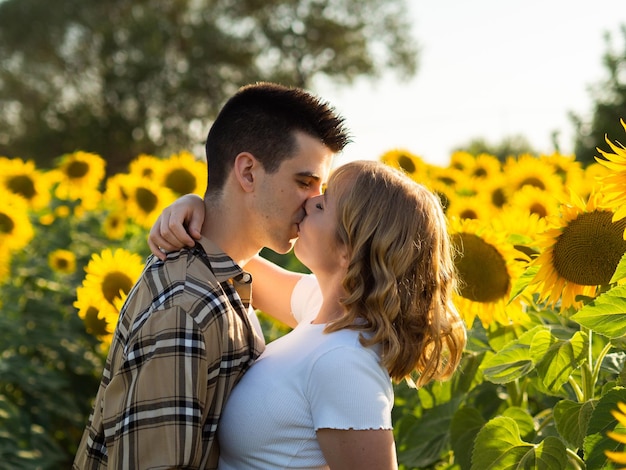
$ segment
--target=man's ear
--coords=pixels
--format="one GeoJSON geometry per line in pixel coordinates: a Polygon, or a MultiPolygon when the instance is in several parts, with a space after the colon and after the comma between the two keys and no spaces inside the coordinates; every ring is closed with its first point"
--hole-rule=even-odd
{"type": "Polygon", "coordinates": [[[256,180],[256,173],[260,167],[260,164],[253,154],[246,152],[241,152],[236,156],[233,167],[233,172],[236,179],[239,183],[243,191],[247,192],[251,192],[254,188],[256,180]]]}

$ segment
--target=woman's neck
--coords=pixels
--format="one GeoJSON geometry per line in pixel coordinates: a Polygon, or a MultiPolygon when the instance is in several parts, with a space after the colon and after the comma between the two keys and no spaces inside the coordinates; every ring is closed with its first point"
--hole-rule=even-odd
{"type": "Polygon", "coordinates": [[[319,284],[323,299],[322,305],[316,317],[311,323],[318,324],[323,324],[331,322],[338,319],[343,315],[344,311],[340,301],[341,298],[345,297],[345,292],[342,285],[342,281],[344,277],[344,273],[336,273],[333,275],[316,275],[319,284]]]}

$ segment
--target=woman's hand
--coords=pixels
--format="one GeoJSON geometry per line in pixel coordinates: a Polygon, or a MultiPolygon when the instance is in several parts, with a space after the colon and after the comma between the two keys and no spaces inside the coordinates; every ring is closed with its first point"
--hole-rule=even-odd
{"type": "Polygon", "coordinates": [[[165,208],[153,225],[149,233],[148,244],[153,254],[160,259],[165,260],[167,251],[177,251],[185,247],[193,247],[196,240],[201,238],[201,230],[205,215],[204,200],[196,194],[188,194],[181,197],[169,206],[165,208]]]}

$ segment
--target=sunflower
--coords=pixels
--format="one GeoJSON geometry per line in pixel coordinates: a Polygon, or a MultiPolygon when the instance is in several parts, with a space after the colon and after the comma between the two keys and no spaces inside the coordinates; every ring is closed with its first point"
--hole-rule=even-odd
{"type": "Polygon", "coordinates": [[[124,236],[126,232],[127,226],[127,219],[126,214],[122,211],[118,210],[114,210],[109,212],[105,219],[103,226],[104,233],[108,239],[113,240],[121,240],[124,236]]]}
{"type": "Polygon", "coordinates": [[[498,173],[489,177],[489,179],[481,180],[479,184],[475,184],[475,190],[485,198],[494,209],[501,209],[509,202],[510,198],[509,184],[506,178],[502,173],[498,173]]]}
{"type": "Polygon", "coordinates": [[[559,200],[551,193],[531,185],[526,185],[511,195],[508,205],[509,207],[513,206],[537,215],[542,218],[553,215],[558,214],[559,206],[559,200]]]}
{"type": "Polygon", "coordinates": [[[95,208],[100,199],[101,194],[99,189],[105,175],[105,167],[106,163],[103,158],[96,154],[79,151],[72,154],[68,154],[61,157],[59,164],[53,174],[58,184],[55,194],[59,199],[66,200],[80,200],[83,207],[88,210],[95,208]]]}
{"type": "Polygon", "coordinates": [[[128,293],[142,272],[143,264],[141,257],[124,249],[119,248],[114,251],[110,249],[105,249],[99,254],[93,254],[85,270],[87,274],[81,286],[90,291],[90,295],[94,295],[97,302],[107,303],[113,307],[115,304],[115,299],[119,298],[128,293]]]}
{"type": "Polygon", "coordinates": [[[176,197],[174,193],[168,188],[164,187],[157,182],[146,178],[140,178],[134,175],[126,174],[119,174],[114,178],[110,178],[107,182],[107,189],[105,192],[105,202],[110,201],[112,204],[116,204],[115,208],[123,208],[128,218],[145,228],[150,228],[158,216],[166,206],[172,203],[176,197]]]}
{"type": "Polygon", "coordinates": [[[119,310],[109,303],[102,301],[99,295],[95,294],[93,290],[82,286],[77,288],[77,298],[73,305],[78,311],[78,315],[83,321],[87,332],[104,340],[113,333],[116,326],[119,315],[119,310]]]}
{"type": "Polygon", "coordinates": [[[38,210],[48,206],[50,199],[50,193],[52,182],[48,174],[37,170],[35,164],[31,161],[26,162],[18,158],[9,159],[4,157],[0,157],[0,184],[5,187],[9,191],[22,197],[27,201],[30,208],[34,210],[38,210]]]}
{"type": "Polygon", "coordinates": [[[485,196],[481,195],[465,196],[457,196],[450,198],[446,210],[446,215],[449,217],[457,217],[460,219],[473,219],[488,220],[496,210],[485,196]]]}
{"type": "Polygon", "coordinates": [[[432,192],[437,195],[441,203],[444,212],[446,212],[451,200],[455,198],[456,194],[454,188],[440,181],[427,179],[421,183],[428,188],[432,192]]]}
{"type": "Polygon", "coordinates": [[[194,193],[203,196],[206,190],[207,182],[207,167],[205,162],[197,159],[189,152],[181,152],[178,154],[174,154],[162,162],[161,175],[161,179],[162,185],[170,189],[177,195],[181,195],[194,193]]]}
{"type": "Polygon", "coordinates": [[[75,254],[71,251],[62,249],[58,249],[50,253],[48,257],[48,264],[53,270],[62,274],[72,274],[76,269],[76,259],[75,254]]]}
{"type": "Polygon", "coordinates": [[[527,320],[520,297],[509,302],[512,287],[515,281],[521,274],[527,263],[520,261],[520,253],[506,240],[506,234],[496,232],[485,221],[453,218],[448,222],[452,243],[458,253],[454,261],[460,278],[460,289],[454,301],[467,325],[472,325],[475,318],[479,318],[485,327],[495,321],[501,324],[515,323],[527,320]]]}
{"type": "Polygon", "coordinates": [[[554,307],[560,299],[562,311],[571,306],[577,308],[582,307],[582,301],[577,301],[575,296],[595,297],[599,286],[608,284],[622,256],[626,250],[626,242],[623,238],[623,233],[626,226],[626,219],[613,222],[614,212],[608,208],[599,193],[591,194],[586,203],[572,192],[570,198],[561,204],[561,215],[547,218],[548,228],[541,236],[538,244],[541,253],[532,263],[540,268],[530,284],[538,289],[540,300],[545,301],[554,307]]]}
{"type": "MultiPolygon", "coordinates": [[[[597,162],[610,170],[610,173],[600,178],[602,189],[607,198],[615,208],[614,221],[622,219],[626,217],[626,147],[619,143],[612,143],[608,138],[604,138],[614,153],[606,152],[598,148],[598,150],[606,160],[601,159],[596,157],[597,162]]],[[[626,122],[622,119],[620,122],[626,131],[626,122]]]]}
{"type": "Polygon", "coordinates": [[[139,156],[131,161],[129,165],[129,173],[143,178],[156,179],[159,167],[163,164],[163,160],[155,156],[144,154],[140,154],[139,156]]]}
{"type": "Polygon", "coordinates": [[[510,205],[502,209],[496,216],[491,219],[491,227],[498,233],[505,234],[508,242],[512,244],[515,249],[522,253],[519,258],[520,261],[528,262],[539,254],[538,243],[538,235],[546,230],[546,219],[521,207],[510,205]]]}
{"type": "Polygon", "coordinates": [[[29,244],[34,235],[34,230],[28,214],[29,214],[28,205],[25,199],[3,188],[0,188],[0,198],[3,202],[0,208],[0,248],[10,250],[20,250],[29,244]]]}
{"type": "Polygon", "coordinates": [[[478,155],[475,159],[472,167],[468,168],[469,175],[473,178],[480,180],[488,180],[500,174],[502,170],[502,165],[500,161],[497,157],[489,154],[484,153],[478,155]]]}
{"type": "Polygon", "coordinates": [[[446,185],[454,189],[455,192],[461,195],[474,195],[476,192],[475,186],[471,178],[463,171],[453,167],[443,167],[429,166],[428,168],[427,177],[430,182],[437,182],[446,185]]]}
{"type": "Polygon", "coordinates": [[[460,171],[465,173],[469,173],[469,169],[473,167],[475,163],[475,156],[465,151],[454,151],[451,156],[450,159],[449,167],[460,171]]]}
{"type": "MultiPolygon", "coordinates": [[[[618,422],[619,429],[623,431],[626,426],[626,404],[622,402],[617,402],[618,410],[611,410],[611,413],[618,422]]],[[[620,465],[626,465],[626,452],[620,452],[605,450],[604,452],[609,460],[620,465]]],[[[606,432],[608,437],[620,444],[626,444],[626,434],[622,432],[617,432],[618,426],[615,430],[606,432]]],[[[622,467],[616,470],[626,470],[626,467],[622,467]]]]}
{"type": "Polygon", "coordinates": [[[555,174],[559,176],[564,184],[568,184],[572,182],[572,179],[578,180],[578,179],[584,172],[583,168],[581,163],[575,159],[575,155],[564,155],[556,151],[555,153],[548,155],[543,154],[539,156],[539,160],[543,163],[547,163],[552,167],[555,174]]]}
{"type": "Polygon", "coordinates": [[[563,183],[561,178],[556,172],[554,166],[544,160],[535,157],[529,154],[523,154],[516,158],[511,156],[506,162],[503,168],[503,171],[508,181],[512,192],[516,191],[527,185],[534,186],[558,197],[563,191],[563,183]]]}
{"type": "Polygon", "coordinates": [[[380,158],[381,162],[392,167],[400,170],[416,181],[420,181],[423,178],[428,166],[422,159],[422,158],[406,150],[400,149],[394,149],[384,153],[380,158]]]}

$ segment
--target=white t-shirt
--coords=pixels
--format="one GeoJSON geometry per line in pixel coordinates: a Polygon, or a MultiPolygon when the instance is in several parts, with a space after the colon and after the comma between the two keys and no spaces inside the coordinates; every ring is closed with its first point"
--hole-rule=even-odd
{"type": "Polygon", "coordinates": [[[357,331],[347,330],[323,334],[324,324],[310,324],[321,304],[321,294],[314,276],[307,276],[296,285],[292,297],[293,314],[300,322],[294,330],[270,344],[234,389],[227,403],[218,427],[218,435],[221,451],[219,470],[244,469],[319,469],[327,467],[316,438],[316,430],[322,428],[367,430],[372,429],[392,429],[391,412],[393,404],[393,388],[387,371],[381,366],[378,352],[360,345],[357,331]]]}

